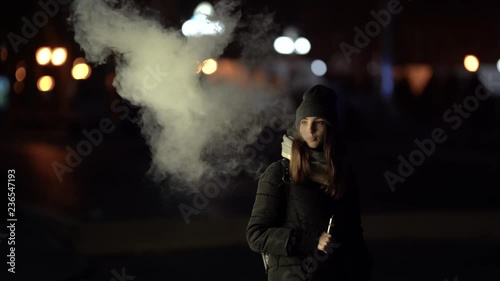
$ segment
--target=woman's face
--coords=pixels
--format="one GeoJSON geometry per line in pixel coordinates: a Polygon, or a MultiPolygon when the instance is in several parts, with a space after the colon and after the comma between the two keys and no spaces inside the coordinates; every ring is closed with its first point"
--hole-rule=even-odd
{"type": "Polygon", "coordinates": [[[306,117],[300,121],[300,133],[302,137],[309,147],[314,149],[322,146],[326,136],[327,125],[325,120],[321,118],[315,117],[306,117]]]}

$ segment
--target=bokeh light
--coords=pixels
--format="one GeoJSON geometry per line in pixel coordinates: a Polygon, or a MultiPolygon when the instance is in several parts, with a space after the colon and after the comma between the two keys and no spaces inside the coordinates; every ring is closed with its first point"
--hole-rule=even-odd
{"type": "Polygon", "coordinates": [[[66,49],[62,47],[59,47],[54,49],[51,56],[51,60],[52,64],[58,66],[64,64],[67,58],[67,51],[66,49]]]}
{"type": "Polygon", "coordinates": [[[214,20],[215,11],[211,3],[205,1],[199,4],[195,9],[192,18],[184,22],[181,29],[182,33],[186,36],[195,36],[214,35],[223,34],[225,30],[225,25],[221,22],[214,20]]]}
{"type": "Polygon", "coordinates": [[[407,81],[412,93],[417,96],[422,95],[424,91],[429,82],[433,75],[433,69],[431,65],[425,64],[406,64],[406,73],[407,81]]]}
{"type": "Polygon", "coordinates": [[[473,55],[467,55],[464,59],[464,66],[467,71],[471,72],[475,72],[478,70],[479,66],[479,61],[477,57],[473,55]]]}
{"type": "Polygon", "coordinates": [[[39,91],[44,92],[50,91],[54,88],[55,82],[54,83],[54,78],[50,76],[43,76],[39,78],[37,82],[37,87],[39,91]]]}
{"type": "Polygon", "coordinates": [[[7,59],[8,55],[8,49],[4,46],[2,46],[0,50],[0,59],[1,61],[5,61],[7,59]]]}
{"type": "Polygon", "coordinates": [[[75,65],[74,65],[72,69],[72,75],[75,80],[82,80],[86,79],[90,76],[91,72],[91,70],[90,66],[85,63],[79,63],[75,65]]]}
{"type": "Polygon", "coordinates": [[[327,70],[327,66],[325,62],[321,60],[317,59],[311,63],[311,70],[315,76],[322,76],[326,74],[327,70]]]}
{"type": "Polygon", "coordinates": [[[203,64],[202,69],[203,73],[209,75],[214,73],[217,69],[217,62],[213,59],[208,59],[203,62],[203,64]]]}
{"type": "Polygon", "coordinates": [[[297,54],[303,55],[308,54],[311,48],[311,45],[308,39],[304,38],[305,37],[301,37],[296,40],[295,41],[294,45],[295,51],[297,54]]]}
{"type": "Polygon", "coordinates": [[[9,100],[8,98],[10,90],[10,82],[7,76],[0,75],[0,109],[3,110],[7,109],[9,106],[9,100]]]}
{"type": "Polygon", "coordinates": [[[22,81],[16,81],[14,84],[13,89],[16,94],[20,94],[24,89],[24,82],[22,81]]]}
{"type": "Polygon", "coordinates": [[[199,3],[197,7],[195,8],[194,13],[195,16],[199,16],[201,15],[207,17],[213,16],[215,13],[215,11],[211,3],[205,1],[200,3],[199,3]]]}
{"type": "Polygon", "coordinates": [[[48,47],[40,47],[36,52],[36,60],[39,65],[46,65],[50,62],[51,58],[51,54],[52,52],[50,48],[48,47]]]}
{"type": "Polygon", "coordinates": [[[86,63],[85,59],[81,57],[79,57],[75,59],[74,58],[73,65],[74,66],[81,63],[86,63]]]}
{"type": "Polygon", "coordinates": [[[295,44],[293,40],[289,37],[281,36],[277,38],[276,38],[274,42],[274,48],[276,51],[277,52],[281,54],[291,54],[294,52],[295,48],[295,44]]]}
{"type": "Polygon", "coordinates": [[[23,81],[25,79],[26,75],[26,68],[21,66],[22,67],[17,68],[16,73],[15,71],[15,76],[17,81],[23,81]]]}

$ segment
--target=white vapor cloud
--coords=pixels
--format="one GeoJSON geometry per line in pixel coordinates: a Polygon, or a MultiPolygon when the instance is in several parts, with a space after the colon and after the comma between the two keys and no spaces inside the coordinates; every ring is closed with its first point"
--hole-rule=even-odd
{"type": "MultiPolygon", "coordinates": [[[[212,83],[196,71],[199,63],[208,58],[218,58],[233,40],[242,16],[235,1],[220,1],[215,7],[218,18],[226,27],[223,35],[185,38],[178,30],[163,26],[156,18],[146,14],[130,1],[96,0],[74,1],[69,21],[74,30],[75,40],[80,46],[89,62],[96,64],[106,63],[110,57],[114,58],[116,76],[113,84],[120,96],[141,108],[140,125],[142,132],[150,147],[152,155],[150,174],[153,179],[160,181],[167,179],[177,183],[176,188],[189,190],[217,172],[229,172],[239,168],[255,174],[261,167],[258,159],[249,159],[244,149],[245,145],[254,142],[276,109],[280,112],[290,104],[284,97],[267,89],[223,81],[212,83]]],[[[263,30],[269,30],[270,20],[261,17],[257,17],[261,23],[268,25],[263,30]]],[[[251,54],[259,53],[257,47],[248,42],[243,42],[252,48],[251,54]]],[[[293,121],[291,116],[282,115],[283,122],[293,121]]]]}

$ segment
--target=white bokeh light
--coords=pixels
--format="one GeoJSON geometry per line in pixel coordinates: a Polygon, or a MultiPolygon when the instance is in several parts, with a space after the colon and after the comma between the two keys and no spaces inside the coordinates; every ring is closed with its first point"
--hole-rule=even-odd
{"type": "Polygon", "coordinates": [[[498,71],[500,72],[500,58],[497,62],[496,66],[498,71]]]}
{"type": "Polygon", "coordinates": [[[326,63],[321,60],[317,59],[318,60],[314,60],[311,64],[311,70],[315,76],[322,76],[326,74],[327,70],[327,66],[326,63]]]}
{"type": "Polygon", "coordinates": [[[195,8],[194,13],[195,16],[199,16],[201,15],[206,17],[213,16],[215,13],[213,6],[208,2],[202,2],[195,8]]]}
{"type": "Polygon", "coordinates": [[[191,19],[187,21],[182,25],[182,33],[186,36],[194,36],[213,35],[223,34],[225,29],[223,24],[219,22],[215,21],[211,21],[207,19],[191,19]]]}
{"type": "Polygon", "coordinates": [[[283,36],[279,36],[281,37],[276,38],[274,42],[274,48],[276,51],[277,52],[281,54],[291,54],[294,52],[295,48],[295,44],[293,40],[291,38],[283,36]]]}
{"type": "Polygon", "coordinates": [[[214,7],[208,2],[201,2],[195,9],[193,15],[190,19],[183,23],[181,30],[184,35],[190,37],[197,37],[207,35],[219,35],[224,33],[225,27],[223,23],[215,20],[210,19],[215,15],[214,7]]]}
{"type": "Polygon", "coordinates": [[[311,45],[308,39],[304,38],[305,37],[301,37],[296,39],[294,44],[295,52],[298,54],[304,55],[308,53],[309,53],[310,49],[311,49],[311,45]]]}

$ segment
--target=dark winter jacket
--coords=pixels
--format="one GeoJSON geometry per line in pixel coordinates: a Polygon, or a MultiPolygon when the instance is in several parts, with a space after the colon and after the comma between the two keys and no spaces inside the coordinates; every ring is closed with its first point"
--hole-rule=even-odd
{"type": "Polygon", "coordinates": [[[354,176],[351,172],[347,178],[346,191],[341,199],[333,199],[320,189],[320,184],[311,182],[301,185],[288,185],[283,180],[283,170],[281,162],[277,161],[269,165],[259,180],[255,200],[246,231],[248,244],[252,250],[258,253],[270,253],[268,276],[268,281],[295,280],[334,280],[338,281],[351,280],[368,280],[371,273],[373,259],[365,244],[361,222],[358,190],[354,176]],[[329,255],[317,250],[317,246],[321,233],[326,231],[331,214],[335,214],[335,224],[332,235],[337,245],[333,253],[329,255]]]}

